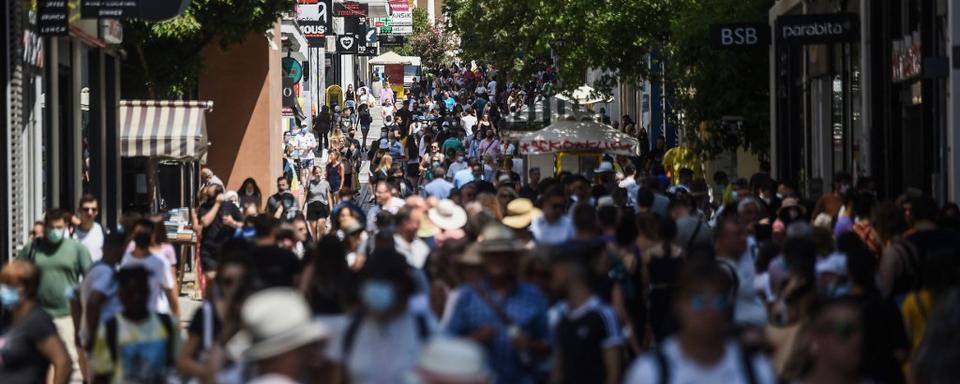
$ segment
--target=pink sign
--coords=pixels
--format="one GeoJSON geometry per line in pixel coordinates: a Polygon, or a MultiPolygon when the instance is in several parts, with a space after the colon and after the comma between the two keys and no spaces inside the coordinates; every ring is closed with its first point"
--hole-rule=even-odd
{"type": "Polygon", "coordinates": [[[410,12],[410,8],[409,4],[407,0],[390,0],[389,2],[390,10],[393,12],[410,12]]]}

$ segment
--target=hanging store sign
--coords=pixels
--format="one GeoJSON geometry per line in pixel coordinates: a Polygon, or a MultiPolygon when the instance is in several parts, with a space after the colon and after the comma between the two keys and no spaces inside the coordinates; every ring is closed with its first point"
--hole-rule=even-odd
{"type": "Polygon", "coordinates": [[[410,5],[407,0],[389,0],[388,2],[391,12],[411,12],[410,5]]]}
{"type": "Polygon", "coordinates": [[[368,5],[352,1],[346,1],[344,2],[338,2],[334,3],[334,16],[339,17],[364,17],[368,16],[368,5]]]}
{"type": "Polygon", "coordinates": [[[339,54],[355,54],[359,52],[360,40],[358,36],[353,34],[345,34],[337,36],[336,41],[336,52],[339,54]]]}
{"type": "Polygon", "coordinates": [[[39,0],[38,4],[37,21],[38,29],[40,36],[65,36],[69,34],[69,9],[67,5],[68,0],[39,0]]]}
{"type": "Polygon", "coordinates": [[[859,37],[859,22],[858,15],[850,13],[843,13],[839,14],[797,15],[780,16],[777,20],[775,29],[777,42],[789,44],[824,44],[848,42],[856,41],[859,37]]]}
{"type": "Polygon", "coordinates": [[[292,82],[295,83],[299,82],[303,77],[303,67],[298,59],[290,57],[283,57],[282,60],[282,72],[285,77],[289,77],[292,82]]]}
{"type": "Polygon", "coordinates": [[[376,44],[378,40],[378,36],[377,29],[375,28],[368,28],[365,34],[366,45],[370,46],[376,44]]]}
{"type": "Polygon", "coordinates": [[[81,18],[89,19],[104,18],[113,18],[136,17],[140,14],[140,0],[82,0],[80,7],[81,18]]]}
{"type": "Polygon", "coordinates": [[[393,34],[382,34],[378,36],[378,40],[381,47],[396,47],[403,46],[405,41],[404,36],[393,34]]]}
{"type": "Polygon", "coordinates": [[[367,17],[352,17],[350,18],[344,18],[343,20],[344,34],[350,34],[364,36],[366,32],[367,28],[367,17]]]}
{"type": "Polygon", "coordinates": [[[298,0],[298,6],[297,21],[310,47],[321,47],[326,45],[325,36],[332,34],[332,0],[298,0]]]}
{"type": "Polygon", "coordinates": [[[378,34],[387,34],[392,33],[392,18],[388,17],[381,17],[379,18],[372,18],[372,26],[378,29],[378,34]]]}
{"type": "Polygon", "coordinates": [[[394,26],[401,25],[407,25],[412,26],[413,22],[412,16],[412,12],[394,12],[391,16],[394,26]]]}
{"type": "Polygon", "coordinates": [[[892,61],[891,65],[892,75],[892,81],[896,82],[900,82],[920,76],[922,69],[922,49],[919,31],[916,31],[911,34],[907,34],[902,39],[893,41],[892,48],[892,61]]]}
{"type": "Polygon", "coordinates": [[[712,46],[717,49],[739,49],[762,48],[768,46],[770,42],[770,28],[768,24],[762,23],[733,23],[731,24],[715,24],[710,26],[710,35],[712,46]]]}
{"type": "Polygon", "coordinates": [[[413,33],[412,29],[412,25],[394,25],[392,28],[392,33],[397,34],[404,35],[408,35],[413,33]]]}

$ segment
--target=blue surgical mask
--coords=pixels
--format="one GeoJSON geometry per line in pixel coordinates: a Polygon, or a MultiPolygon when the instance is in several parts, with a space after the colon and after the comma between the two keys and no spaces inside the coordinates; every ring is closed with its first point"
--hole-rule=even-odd
{"type": "Polygon", "coordinates": [[[64,239],[65,231],[64,229],[56,228],[50,228],[45,231],[45,236],[48,241],[54,244],[58,244],[64,239]]]}
{"type": "Polygon", "coordinates": [[[366,308],[375,313],[384,313],[391,309],[394,305],[396,298],[395,290],[391,283],[384,281],[373,280],[368,282],[362,287],[361,298],[366,308]]]}
{"type": "Polygon", "coordinates": [[[16,306],[20,303],[21,299],[18,290],[12,287],[5,284],[0,284],[0,304],[6,309],[10,309],[16,306]]]}

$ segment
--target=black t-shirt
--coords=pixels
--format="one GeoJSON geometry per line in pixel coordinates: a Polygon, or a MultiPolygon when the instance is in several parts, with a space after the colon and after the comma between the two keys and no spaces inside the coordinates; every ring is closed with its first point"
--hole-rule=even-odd
{"type": "Polygon", "coordinates": [[[563,314],[555,330],[556,340],[560,348],[560,365],[563,369],[563,383],[601,383],[605,381],[606,373],[604,361],[604,350],[609,346],[614,346],[620,342],[613,313],[609,308],[598,304],[585,304],[590,307],[563,314]]]}
{"type": "Polygon", "coordinates": [[[51,318],[39,305],[35,305],[22,319],[8,328],[4,328],[0,337],[0,383],[45,383],[50,362],[44,354],[38,349],[38,345],[50,336],[57,336],[56,328],[51,318]]]}
{"type": "Polygon", "coordinates": [[[899,363],[895,356],[895,351],[907,351],[910,347],[909,342],[901,313],[896,303],[891,300],[882,299],[876,292],[855,298],[861,303],[861,318],[864,319],[862,358],[861,371],[865,377],[880,383],[894,384],[903,383],[904,379],[899,363]]]}
{"type": "MultiPolygon", "coordinates": [[[[214,255],[219,251],[219,247],[233,236],[234,232],[233,228],[226,227],[223,221],[223,217],[227,215],[231,216],[234,220],[239,222],[243,220],[243,216],[237,207],[231,203],[225,202],[220,205],[219,211],[211,223],[204,228],[201,243],[201,250],[210,255],[214,255]]],[[[209,200],[198,208],[198,216],[202,218],[213,208],[214,204],[213,200],[209,200]]]]}
{"type": "Polygon", "coordinates": [[[200,357],[200,352],[204,352],[210,347],[204,344],[207,336],[211,342],[216,342],[218,336],[222,328],[221,320],[216,312],[215,301],[205,301],[194,313],[194,315],[187,328],[189,334],[196,337],[201,341],[200,346],[196,357],[200,357]],[[212,314],[209,329],[205,325],[207,313],[212,314]]]}
{"type": "Polygon", "coordinates": [[[283,206],[284,210],[282,217],[287,219],[291,219],[295,216],[298,209],[295,196],[289,191],[282,191],[284,192],[279,192],[273,195],[268,199],[267,206],[267,211],[266,213],[271,215],[275,213],[279,207],[283,206]]]}
{"type": "Polygon", "coordinates": [[[294,279],[301,271],[301,266],[299,260],[295,254],[291,252],[275,246],[261,246],[253,249],[253,261],[255,266],[255,270],[260,280],[264,284],[264,288],[281,287],[294,287],[294,279]]]}

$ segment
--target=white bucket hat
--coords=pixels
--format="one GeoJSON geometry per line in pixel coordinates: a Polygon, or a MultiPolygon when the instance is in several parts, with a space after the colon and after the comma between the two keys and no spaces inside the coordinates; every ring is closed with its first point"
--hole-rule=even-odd
{"type": "Polygon", "coordinates": [[[449,199],[444,199],[439,202],[436,207],[432,208],[428,211],[428,217],[433,224],[438,227],[445,230],[453,230],[462,228],[467,223],[467,215],[465,210],[449,199]]]}
{"type": "Polygon", "coordinates": [[[243,358],[248,361],[257,361],[277,355],[328,337],[330,331],[322,324],[312,320],[308,304],[298,291],[288,288],[272,288],[258,292],[247,299],[242,308],[241,315],[245,332],[251,340],[251,346],[243,352],[243,358]]]}
{"type": "Polygon", "coordinates": [[[429,382],[438,381],[448,383],[476,383],[487,382],[490,377],[486,364],[483,350],[474,342],[462,339],[446,337],[436,337],[426,344],[420,355],[414,374],[419,377],[421,382],[429,382]]]}

